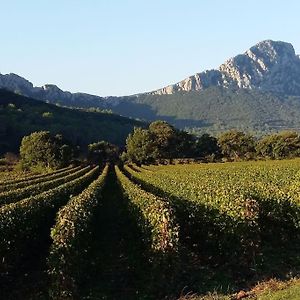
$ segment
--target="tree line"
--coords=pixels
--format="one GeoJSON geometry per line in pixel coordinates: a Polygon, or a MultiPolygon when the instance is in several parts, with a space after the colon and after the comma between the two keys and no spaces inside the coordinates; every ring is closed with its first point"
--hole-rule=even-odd
{"type": "Polygon", "coordinates": [[[23,137],[20,148],[20,160],[19,165],[23,170],[40,171],[47,169],[52,170],[66,166],[77,161],[96,164],[109,161],[115,163],[119,161],[140,164],[151,164],[156,163],[162,160],[183,159],[194,159],[202,161],[235,161],[257,159],[278,159],[300,157],[300,137],[298,133],[293,131],[284,131],[267,135],[261,138],[257,138],[251,134],[236,130],[227,131],[216,137],[212,136],[208,134],[204,134],[198,137],[176,128],[164,121],[155,121],[150,124],[148,128],[135,127],[132,133],[128,134],[125,147],[120,149],[119,147],[106,141],[100,141],[88,145],[87,151],[83,152],[77,147],[68,142],[62,135],[53,135],[47,131],[34,132],[27,136],[23,137]]]}
{"type": "Polygon", "coordinates": [[[257,159],[276,159],[291,158],[300,156],[300,137],[298,133],[294,131],[284,131],[267,135],[261,138],[258,138],[251,134],[233,129],[225,132],[216,137],[206,134],[197,137],[175,128],[166,122],[162,121],[156,121],[151,123],[148,129],[136,128],[128,137],[126,141],[126,150],[122,155],[123,160],[141,164],[153,163],[160,159],[190,158],[194,158],[211,161],[221,160],[233,161],[257,159]]]}

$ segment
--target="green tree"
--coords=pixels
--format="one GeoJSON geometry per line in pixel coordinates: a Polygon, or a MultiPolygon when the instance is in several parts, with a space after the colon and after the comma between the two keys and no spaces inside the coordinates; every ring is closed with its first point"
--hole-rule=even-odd
{"type": "Polygon", "coordinates": [[[109,161],[116,162],[118,158],[119,150],[117,146],[112,144],[105,141],[101,141],[99,142],[93,143],[88,145],[88,160],[92,162],[97,164],[109,161]]]}
{"type": "Polygon", "coordinates": [[[220,155],[221,151],[220,147],[219,147],[217,138],[214,137],[206,133],[202,135],[197,139],[195,147],[196,147],[196,156],[202,157],[206,157],[211,155],[218,156],[220,155]]]}
{"type": "Polygon", "coordinates": [[[126,143],[127,153],[122,155],[122,160],[129,160],[140,163],[150,163],[157,159],[165,159],[180,158],[195,157],[195,144],[196,140],[194,136],[184,131],[181,131],[176,129],[165,121],[155,121],[150,124],[148,129],[135,128],[133,134],[130,134],[126,143]]]}
{"type": "Polygon", "coordinates": [[[127,154],[127,158],[133,162],[141,164],[144,163],[150,163],[154,161],[158,156],[157,146],[155,141],[155,137],[149,130],[136,127],[133,132],[127,137],[126,142],[127,154]]]}
{"type": "Polygon", "coordinates": [[[149,129],[150,133],[154,136],[158,154],[159,159],[160,158],[169,158],[176,157],[177,153],[178,139],[178,131],[172,126],[166,122],[164,121],[154,121],[156,122],[152,122],[149,126],[149,129]]]}
{"type": "Polygon", "coordinates": [[[75,153],[75,148],[70,145],[63,137],[61,134],[56,134],[53,139],[55,151],[55,156],[57,163],[58,166],[60,167],[67,166],[71,161],[74,157],[75,153]]]}
{"type": "Polygon", "coordinates": [[[253,136],[240,131],[234,130],[230,130],[220,135],[218,139],[218,143],[224,156],[230,159],[236,160],[243,159],[249,159],[254,157],[255,151],[255,140],[253,136]]]}
{"type": "Polygon", "coordinates": [[[172,150],[170,154],[175,158],[190,158],[195,157],[196,153],[196,140],[194,136],[184,131],[177,131],[176,136],[175,142],[176,142],[175,152],[173,151],[172,150]]]}
{"type": "Polygon", "coordinates": [[[21,164],[24,169],[30,169],[45,168],[54,169],[65,166],[69,164],[72,158],[72,151],[70,146],[65,143],[61,135],[52,136],[49,131],[41,131],[39,132],[35,132],[27,136],[23,137],[20,148],[21,164]]]}
{"type": "Polygon", "coordinates": [[[257,143],[256,150],[258,155],[269,158],[274,159],[288,158],[295,157],[300,155],[300,137],[298,133],[291,131],[284,131],[279,133],[268,135],[263,138],[257,143]]]}

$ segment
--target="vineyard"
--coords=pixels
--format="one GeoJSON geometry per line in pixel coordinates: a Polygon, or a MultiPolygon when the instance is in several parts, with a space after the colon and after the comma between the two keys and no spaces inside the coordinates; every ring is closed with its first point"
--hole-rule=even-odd
{"type": "Polygon", "coordinates": [[[1,299],[177,299],[181,295],[188,293],[206,294],[215,291],[229,294],[254,286],[257,282],[275,277],[284,280],[300,276],[300,160],[287,160],[282,161],[264,161],[254,162],[144,166],[131,165],[119,166],[107,165],[103,166],[69,167],[42,175],[16,175],[13,171],[0,173],[0,283],[1,299]]]}

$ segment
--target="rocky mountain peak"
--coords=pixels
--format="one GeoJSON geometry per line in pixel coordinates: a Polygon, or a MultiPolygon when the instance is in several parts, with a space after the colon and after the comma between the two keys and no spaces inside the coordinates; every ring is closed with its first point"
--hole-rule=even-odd
{"type": "MultiPolygon", "coordinates": [[[[243,53],[229,59],[216,69],[204,71],[191,76],[179,82],[145,94],[172,94],[178,92],[200,91],[212,87],[218,87],[238,89],[239,88],[252,89],[279,93],[287,95],[296,95],[300,96],[300,56],[296,55],[293,46],[289,43],[278,41],[266,40],[258,43],[243,53]]],[[[25,79],[13,73],[4,75],[0,74],[0,88],[4,88],[17,93],[34,98],[55,103],[62,103],[65,105],[85,107],[97,107],[106,108],[110,106],[118,104],[121,98],[112,97],[104,98],[98,96],[81,93],[72,93],[62,90],[54,84],[47,84],[41,87],[34,87],[32,83],[25,79]]],[[[133,96],[138,98],[141,94],[133,96]]]]}
{"type": "Polygon", "coordinates": [[[298,55],[296,55],[292,44],[280,41],[265,40],[252,47],[244,53],[229,59],[216,70],[205,71],[189,77],[181,82],[174,84],[153,92],[150,94],[170,94],[181,91],[198,91],[213,86],[220,86],[224,87],[258,89],[289,94],[300,94],[300,60],[298,55]]]}
{"type": "Polygon", "coordinates": [[[285,59],[294,58],[295,54],[295,52],[294,48],[292,44],[280,41],[265,40],[265,41],[260,42],[254,46],[249,49],[245,54],[250,56],[251,58],[251,55],[265,59],[267,59],[269,63],[275,63],[285,59]]]}
{"type": "Polygon", "coordinates": [[[28,91],[32,89],[33,87],[32,83],[30,82],[24,78],[16,74],[12,73],[2,75],[0,72],[0,87],[3,87],[9,90],[16,92],[28,91]]]}
{"type": "Polygon", "coordinates": [[[295,54],[294,48],[291,44],[283,42],[278,42],[267,40],[259,43],[252,47],[243,54],[231,58],[219,67],[219,70],[225,79],[224,85],[227,86],[231,85],[236,86],[239,88],[260,88],[267,76],[271,74],[274,68],[280,68],[282,69],[291,64],[296,64],[298,59],[295,54]]]}

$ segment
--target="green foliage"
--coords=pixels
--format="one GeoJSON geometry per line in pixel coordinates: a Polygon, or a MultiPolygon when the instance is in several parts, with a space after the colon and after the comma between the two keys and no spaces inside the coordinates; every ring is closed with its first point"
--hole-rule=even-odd
{"type": "Polygon", "coordinates": [[[23,138],[22,143],[20,148],[20,152],[22,163],[24,169],[28,169],[32,166],[36,166],[40,164],[42,167],[46,167],[50,168],[50,166],[54,166],[54,159],[55,161],[54,153],[55,151],[51,136],[50,136],[49,132],[35,132],[30,135],[23,138]]]}
{"type": "Polygon", "coordinates": [[[123,155],[123,159],[131,161],[139,164],[146,163],[152,163],[157,159],[167,159],[176,158],[193,157],[195,153],[195,138],[189,134],[183,131],[179,131],[165,121],[155,121],[150,124],[148,129],[135,128],[134,132],[128,136],[126,143],[127,153],[123,155]]]}
{"type": "Polygon", "coordinates": [[[287,282],[272,279],[270,280],[261,282],[255,287],[249,291],[244,291],[242,290],[234,294],[229,295],[225,295],[214,292],[204,296],[190,295],[180,297],[178,300],[221,300],[244,299],[267,300],[299,300],[300,290],[300,284],[299,279],[293,279],[287,282]]]}
{"type": "Polygon", "coordinates": [[[182,158],[205,158],[209,161],[214,161],[222,156],[229,160],[246,160],[255,159],[257,155],[264,158],[270,158],[279,159],[296,157],[300,155],[300,137],[296,132],[290,131],[284,131],[279,133],[266,136],[258,140],[252,135],[235,129],[224,132],[217,138],[208,134],[204,134],[197,138],[185,132],[176,129],[164,121],[156,121],[151,123],[148,129],[135,128],[134,132],[128,136],[126,142],[127,152],[122,155],[122,160],[142,164],[147,164],[159,161],[182,158]]]}
{"type": "Polygon", "coordinates": [[[47,169],[54,169],[65,166],[69,164],[72,158],[72,151],[70,146],[64,143],[63,139],[61,135],[52,136],[49,131],[41,131],[39,132],[35,132],[27,136],[23,137],[20,149],[21,162],[23,169],[29,169],[38,167],[47,169]]]}
{"type": "Polygon", "coordinates": [[[122,163],[125,163],[130,161],[130,159],[127,153],[128,152],[123,151],[120,156],[121,157],[119,157],[122,163]]]}
{"type": "Polygon", "coordinates": [[[196,153],[196,140],[194,136],[184,131],[181,131],[177,130],[174,140],[175,142],[174,150],[171,145],[170,150],[170,155],[169,153],[170,158],[190,158],[195,157],[196,153]]]}
{"type": "Polygon", "coordinates": [[[55,172],[50,173],[34,177],[28,177],[25,179],[16,179],[11,181],[1,182],[0,183],[0,199],[1,197],[1,193],[5,192],[6,191],[14,191],[17,189],[25,188],[26,187],[28,188],[29,186],[38,184],[64,177],[73,173],[74,173],[80,169],[81,169],[80,165],[79,167],[70,168],[66,168],[60,169],[55,172]]]}
{"type": "Polygon", "coordinates": [[[127,156],[131,161],[138,163],[150,163],[154,161],[158,156],[158,152],[156,146],[154,135],[148,130],[140,128],[134,128],[133,133],[128,136],[126,140],[127,156]]]}
{"type": "Polygon", "coordinates": [[[149,125],[149,129],[150,135],[154,136],[153,137],[156,148],[157,148],[158,158],[169,158],[174,157],[175,154],[176,156],[177,136],[177,130],[172,126],[166,122],[164,121],[154,121],[149,125]]]}
{"type": "Polygon", "coordinates": [[[218,144],[218,140],[214,137],[206,133],[202,135],[197,139],[195,147],[196,156],[205,157],[212,155],[219,156],[221,152],[221,150],[218,144]]]}
{"type": "Polygon", "coordinates": [[[0,155],[9,152],[17,153],[23,137],[29,135],[33,132],[42,131],[48,131],[53,135],[60,134],[67,138],[73,145],[80,146],[83,152],[87,150],[87,145],[102,140],[104,140],[119,146],[124,145],[127,135],[132,131],[134,126],[144,126],[144,123],[109,113],[92,112],[76,109],[69,109],[28,98],[0,89],[0,155]],[[42,117],[45,111],[53,116],[49,118],[42,117]],[[15,108],[8,107],[9,103],[13,104],[15,108]]]}
{"type": "MultiPolygon", "coordinates": [[[[95,107],[90,107],[86,109],[86,111],[91,112],[95,112],[102,113],[111,114],[114,112],[110,109],[102,109],[95,107]]],[[[69,107],[69,105],[65,105],[68,107],[69,107]]]]}
{"type": "Polygon", "coordinates": [[[30,180],[32,180],[45,177],[56,174],[62,172],[66,171],[69,169],[73,168],[72,166],[68,166],[68,167],[57,170],[49,173],[39,174],[32,175],[32,173],[24,173],[18,174],[20,173],[11,172],[10,175],[14,175],[13,178],[7,178],[3,180],[0,181],[0,186],[14,184],[30,180]]]}
{"type": "Polygon", "coordinates": [[[3,262],[1,270],[2,272],[1,276],[11,276],[10,272],[17,269],[21,261],[30,258],[35,248],[39,249],[41,241],[44,242],[45,236],[49,235],[49,229],[53,223],[56,213],[60,206],[65,204],[69,199],[70,195],[75,195],[83,190],[99,173],[99,168],[96,167],[80,177],[80,174],[74,179],[52,189],[42,193],[17,202],[0,207],[0,233],[1,237],[0,244],[0,256],[3,262]]]}
{"type": "Polygon", "coordinates": [[[282,287],[276,290],[271,285],[270,288],[266,288],[262,294],[258,295],[257,300],[298,300],[300,297],[299,298],[300,292],[300,284],[299,279],[297,283],[297,280],[293,285],[293,282],[284,287],[282,287]]]}
{"type": "Polygon", "coordinates": [[[77,285],[78,279],[84,276],[84,269],[87,264],[88,256],[88,245],[92,219],[93,219],[95,210],[101,200],[101,195],[108,171],[108,164],[98,178],[79,195],[71,198],[69,201],[58,213],[55,226],[51,229],[51,235],[53,242],[50,250],[50,254],[48,260],[48,272],[51,277],[51,298],[56,299],[70,299],[77,296],[77,285]]]}
{"type": "Polygon", "coordinates": [[[234,160],[244,159],[248,159],[253,157],[255,153],[255,141],[253,136],[240,131],[234,130],[230,130],[220,135],[218,139],[218,143],[224,156],[234,160]]]}
{"type": "Polygon", "coordinates": [[[111,162],[116,162],[118,158],[119,150],[117,146],[112,144],[105,141],[99,141],[101,142],[93,143],[88,145],[88,160],[93,163],[99,164],[101,163],[110,161],[111,162]]]}
{"type": "Polygon", "coordinates": [[[67,175],[63,176],[64,175],[59,174],[58,178],[53,179],[48,181],[47,178],[32,185],[27,185],[23,187],[15,189],[12,188],[7,191],[0,193],[0,205],[5,204],[11,203],[43,192],[54,188],[58,186],[74,179],[86,173],[90,168],[88,165],[87,167],[76,170],[70,173],[71,172],[67,171],[67,175]]]}
{"type": "Polygon", "coordinates": [[[176,211],[176,215],[181,216],[178,221],[183,231],[182,237],[189,236],[194,246],[198,244],[199,250],[215,255],[218,261],[221,257],[230,260],[234,255],[235,263],[253,267],[255,260],[259,259],[261,251],[261,241],[269,240],[284,241],[291,235],[298,236],[300,227],[299,184],[297,174],[299,161],[288,161],[280,164],[274,162],[240,163],[222,164],[153,166],[147,169],[135,167],[126,169],[143,188],[159,196],[167,198],[176,211]]]}
{"type": "MultiPolygon", "coordinates": [[[[124,166],[123,172],[115,168],[121,191],[114,185],[106,184],[104,194],[102,189],[107,173],[107,167],[99,178],[92,182],[99,174],[99,167],[77,177],[38,195],[0,207],[0,231],[1,285],[5,288],[7,281],[19,282],[18,277],[30,282],[38,271],[35,266],[45,261],[47,254],[49,271],[51,278],[51,297],[55,299],[98,298],[109,297],[106,288],[119,287],[119,279],[124,281],[123,269],[129,270],[127,274],[144,278],[146,289],[135,283],[126,283],[125,288],[139,287],[137,298],[177,298],[184,285],[190,285],[193,292],[205,293],[216,290],[233,292],[242,286],[276,275],[296,274],[299,263],[300,203],[299,158],[297,160],[202,164],[155,166],[124,166]],[[127,268],[129,259],[136,260],[136,266],[143,260],[140,273],[135,273],[135,267],[127,268]],[[124,235],[118,233],[112,240],[108,241],[121,225],[125,227],[124,235]],[[51,234],[53,239],[50,255],[48,251],[50,228],[54,225],[51,234]],[[122,245],[112,256],[110,251],[119,240],[122,245]],[[129,227],[134,233],[127,244],[122,238],[128,238],[129,227]],[[115,222],[119,224],[101,236],[115,222]],[[101,260],[109,256],[110,264],[101,260]],[[147,247],[142,247],[141,242],[134,239],[141,239],[147,247]],[[115,280],[113,284],[106,285],[111,278],[115,280]],[[95,273],[95,279],[90,285],[90,279],[95,273]],[[217,287],[226,282],[224,289],[217,287]],[[92,293],[94,283],[97,291],[92,293]],[[31,270],[25,271],[24,264],[31,270]],[[120,265],[125,261],[124,269],[120,265]],[[122,220],[118,219],[122,212],[122,220]],[[76,287],[80,288],[78,295],[76,287]]],[[[30,176],[26,183],[30,186],[73,170],[69,168],[52,174],[35,176],[30,176]]],[[[297,295],[298,287],[286,293],[279,291],[274,294],[274,299],[287,298],[297,295]]],[[[16,178],[15,183],[7,181],[20,187],[26,184],[25,178],[16,178]]],[[[217,293],[202,299],[218,298],[217,293]]],[[[33,290],[33,298],[41,294],[33,290]]],[[[1,181],[0,186],[5,186],[5,181],[1,181]]],[[[265,293],[267,298],[274,293],[265,293]]],[[[256,296],[249,291],[249,296],[256,296]]],[[[237,296],[232,294],[228,298],[237,296]]]]}
{"type": "Polygon", "coordinates": [[[178,231],[179,229],[175,217],[174,212],[167,201],[148,193],[132,182],[123,174],[117,166],[115,167],[116,174],[125,197],[129,200],[129,204],[132,214],[137,220],[138,224],[144,234],[144,242],[149,245],[149,247],[153,253],[164,256],[177,251],[178,249],[178,231]]]}
{"type": "Polygon", "coordinates": [[[259,141],[256,148],[258,155],[274,159],[289,158],[296,157],[300,155],[300,137],[298,133],[291,131],[284,131],[279,133],[266,136],[259,141]]]}
{"type": "Polygon", "coordinates": [[[241,89],[235,89],[216,87],[211,87],[200,91],[184,92],[180,92],[168,95],[142,95],[131,97],[125,97],[116,105],[112,107],[113,111],[122,115],[146,120],[150,121],[158,119],[164,120],[175,126],[200,135],[204,133],[208,133],[217,136],[222,132],[236,128],[238,131],[252,132],[260,136],[283,129],[300,128],[300,104],[299,97],[288,97],[257,90],[241,89]]]}

